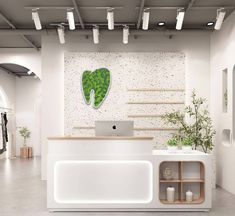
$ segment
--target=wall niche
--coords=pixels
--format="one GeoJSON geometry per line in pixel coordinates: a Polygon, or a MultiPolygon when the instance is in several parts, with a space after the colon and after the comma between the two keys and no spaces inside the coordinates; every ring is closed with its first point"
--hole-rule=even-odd
{"type": "Polygon", "coordinates": [[[230,147],[231,143],[231,130],[229,129],[223,129],[222,134],[222,145],[228,147],[230,147]]]}
{"type": "Polygon", "coordinates": [[[228,69],[224,69],[223,71],[222,80],[222,98],[223,112],[226,113],[227,113],[228,109],[228,69]]]}

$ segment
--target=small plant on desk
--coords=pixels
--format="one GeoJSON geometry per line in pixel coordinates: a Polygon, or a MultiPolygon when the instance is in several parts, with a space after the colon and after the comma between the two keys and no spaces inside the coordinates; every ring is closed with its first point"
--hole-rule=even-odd
{"type": "Polygon", "coordinates": [[[194,142],[192,138],[188,136],[189,137],[185,137],[183,138],[181,144],[182,142],[182,148],[183,152],[188,153],[190,153],[192,151],[192,147],[194,142]]]}
{"type": "Polygon", "coordinates": [[[178,150],[178,140],[174,135],[172,138],[167,141],[167,148],[169,152],[174,153],[178,150]]]}
{"type": "Polygon", "coordinates": [[[26,142],[27,144],[27,139],[31,137],[30,136],[31,133],[27,127],[21,127],[19,131],[20,135],[22,136],[24,140],[24,144],[22,145],[27,146],[26,142]]]}

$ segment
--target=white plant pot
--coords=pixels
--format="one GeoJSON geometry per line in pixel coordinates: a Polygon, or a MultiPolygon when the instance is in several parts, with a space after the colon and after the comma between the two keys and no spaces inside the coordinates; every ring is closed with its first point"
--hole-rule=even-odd
{"type": "Polygon", "coordinates": [[[182,146],[182,151],[185,153],[191,153],[192,151],[192,146],[182,146]]]}
{"type": "Polygon", "coordinates": [[[167,151],[170,153],[176,153],[178,151],[178,147],[176,146],[167,146],[167,151]]]}

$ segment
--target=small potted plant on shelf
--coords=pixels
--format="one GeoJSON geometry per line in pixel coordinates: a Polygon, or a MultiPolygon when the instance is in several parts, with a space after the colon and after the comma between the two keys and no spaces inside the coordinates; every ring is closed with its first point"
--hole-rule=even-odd
{"type": "Polygon", "coordinates": [[[182,141],[182,151],[185,153],[190,153],[192,150],[193,143],[193,139],[192,138],[188,136],[188,137],[183,138],[182,141]]]}
{"type": "Polygon", "coordinates": [[[172,138],[167,141],[167,148],[168,152],[173,153],[175,153],[178,149],[178,139],[177,138],[173,136],[172,138]]]}
{"type": "Polygon", "coordinates": [[[27,146],[27,139],[31,137],[30,136],[31,133],[27,127],[21,127],[19,131],[20,135],[23,137],[24,141],[23,145],[24,147],[27,146]]]}

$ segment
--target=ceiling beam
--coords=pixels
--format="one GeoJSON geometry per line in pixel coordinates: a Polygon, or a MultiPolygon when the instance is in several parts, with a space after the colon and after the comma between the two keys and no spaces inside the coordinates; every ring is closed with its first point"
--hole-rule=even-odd
{"type": "MultiPolygon", "coordinates": [[[[45,6],[47,7],[43,6],[28,6],[24,7],[25,9],[30,10],[36,9],[43,10],[60,10],[75,9],[75,6],[45,6]]],[[[106,10],[110,8],[117,10],[122,9],[124,8],[121,6],[94,6],[86,7],[82,6],[80,7],[79,8],[79,9],[86,10],[106,10]]]]}
{"type": "Polygon", "coordinates": [[[138,17],[137,24],[136,28],[139,29],[140,27],[141,22],[144,8],[145,2],[145,0],[141,0],[141,5],[140,5],[138,17]]]}
{"type": "Polygon", "coordinates": [[[0,65],[0,70],[9,74],[19,77],[22,77],[18,75],[10,70],[5,68],[0,65]]]}
{"type": "MultiPolygon", "coordinates": [[[[0,17],[13,29],[17,29],[17,28],[12,22],[12,20],[11,22],[9,18],[7,18],[0,10],[0,17]]],[[[39,51],[39,48],[29,39],[24,35],[20,35],[30,46],[34,48],[38,51],[39,51]]]]}
{"type": "MultiPolygon", "coordinates": [[[[235,6],[193,6],[189,9],[194,10],[216,10],[222,8],[230,10],[234,10],[235,8],[235,6]]],[[[185,8],[185,6],[145,6],[145,7],[150,9],[151,10],[175,10],[183,8],[185,8]]],[[[136,7],[136,10],[139,10],[140,8],[141,7],[136,7]]]]}
{"type": "MultiPolygon", "coordinates": [[[[131,32],[131,35],[176,35],[196,33],[205,33],[210,32],[214,29],[204,28],[187,28],[180,31],[175,30],[174,28],[168,29],[166,28],[157,30],[153,28],[152,30],[150,27],[149,31],[145,31],[133,29],[131,32]]],[[[21,35],[25,33],[29,34],[30,35],[57,35],[57,33],[56,29],[50,29],[38,31],[34,29],[29,29],[23,30],[25,29],[19,30],[21,29],[11,30],[1,30],[0,28],[0,35],[21,35]]],[[[91,29],[81,30],[76,29],[76,30],[67,32],[67,35],[77,35],[81,36],[92,35],[92,33],[91,29]]],[[[104,29],[100,29],[100,32],[105,35],[115,35],[118,33],[122,33],[122,29],[116,29],[111,31],[106,28],[104,29]]]]}
{"type": "Polygon", "coordinates": [[[82,18],[80,12],[80,10],[76,1],[77,0],[72,0],[72,2],[73,4],[77,15],[82,28],[83,29],[85,29],[85,26],[82,18]]]}

